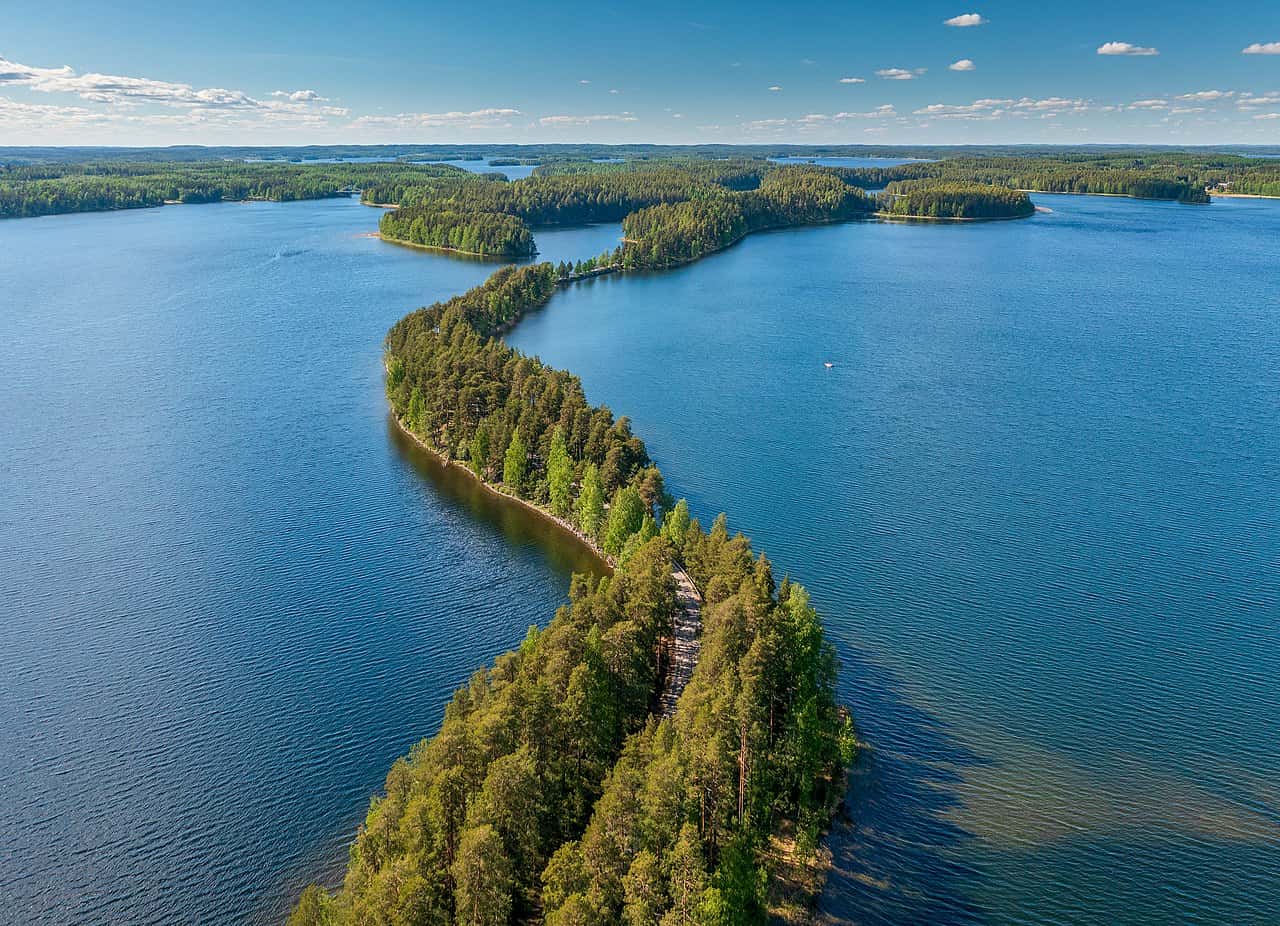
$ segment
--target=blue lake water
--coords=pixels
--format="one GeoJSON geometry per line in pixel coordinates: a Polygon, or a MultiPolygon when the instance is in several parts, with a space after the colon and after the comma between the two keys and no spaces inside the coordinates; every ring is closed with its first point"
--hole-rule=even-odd
{"type": "MultiPolygon", "coordinates": [[[[724,509],[778,564],[812,589],[844,664],[841,694],[854,706],[869,749],[850,786],[851,818],[831,838],[838,868],[823,903],[831,917],[858,923],[1275,923],[1280,906],[1280,414],[1280,204],[1246,199],[1199,207],[1080,197],[1037,196],[1054,211],[1024,222],[963,226],[862,223],[757,235],[721,254],[669,274],[597,279],[564,292],[513,332],[511,342],[582,375],[590,398],[631,416],[676,491],[705,517],[724,509]]],[[[448,692],[562,600],[569,570],[592,567],[585,552],[434,465],[390,428],[381,387],[380,338],[405,310],[478,284],[494,267],[367,239],[378,212],[338,199],[314,203],[193,206],[0,223],[0,601],[0,908],[20,923],[272,922],[306,881],[340,874],[347,843],[392,760],[437,725],[448,692]]],[[[542,260],[592,256],[617,243],[615,226],[536,233],[542,260]]]]}
{"type": "MultiPolygon", "coordinates": [[[[27,924],[278,923],[305,882],[340,877],[355,828],[393,760],[436,727],[452,689],[554,612],[574,570],[593,568],[589,555],[517,510],[501,508],[465,478],[442,472],[391,428],[381,385],[381,338],[405,311],[481,283],[494,266],[394,247],[365,236],[380,214],[349,199],[293,204],[221,204],[0,222],[0,826],[0,921],[27,924]]],[[[548,260],[597,253],[617,242],[613,226],[542,234],[538,243],[548,260]]]]}
{"type": "Polygon", "coordinates": [[[700,263],[668,274],[596,280],[566,292],[512,333],[511,343],[582,376],[589,398],[630,414],[673,488],[705,518],[721,510],[784,570],[809,586],[845,664],[840,683],[871,747],[850,788],[852,822],[833,834],[838,871],[822,904],[830,916],[856,923],[1129,924],[1277,924],[1280,916],[1280,358],[1280,203],[1237,199],[1206,207],[1077,196],[1035,196],[1053,212],[1024,221],[960,226],[860,223],[759,235],[700,263]]]}

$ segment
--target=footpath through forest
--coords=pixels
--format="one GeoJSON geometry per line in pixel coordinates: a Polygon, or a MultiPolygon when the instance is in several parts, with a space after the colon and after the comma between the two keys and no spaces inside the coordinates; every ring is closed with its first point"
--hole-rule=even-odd
{"type": "Polygon", "coordinates": [[[679,699],[690,679],[698,660],[700,649],[702,597],[686,571],[681,566],[674,566],[672,574],[676,584],[677,611],[673,619],[674,639],[671,656],[659,701],[659,713],[663,718],[673,717],[679,699]]]}

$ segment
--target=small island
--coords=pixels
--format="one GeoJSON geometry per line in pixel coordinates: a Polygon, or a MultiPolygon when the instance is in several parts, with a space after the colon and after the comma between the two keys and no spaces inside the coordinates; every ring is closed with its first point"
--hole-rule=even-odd
{"type": "Polygon", "coordinates": [[[991,185],[948,181],[895,181],[881,194],[879,215],[887,218],[938,221],[982,221],[1023,218],[1033,215],[1036,209],[1026,192],[991,185]]]}
{"type": "Polygon", "coordinates": [[[379,224],[380,235],[384,240],[484,257],[510,260],[531,257],[535,252],[533,237],[527,226],[519,217],[501,213],[483,212],[465,213],[428,206],[405,207],[383,214],[379,224]]]}

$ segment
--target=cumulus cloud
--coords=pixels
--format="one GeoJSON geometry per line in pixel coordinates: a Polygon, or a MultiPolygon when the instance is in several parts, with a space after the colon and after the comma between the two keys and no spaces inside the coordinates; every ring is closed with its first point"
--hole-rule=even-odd
{"type": "Polygon", "coordinates": [[[864,112],[841,112],[830,114],[812,113],[796,118],[775,118],[750,121],[742,124],[741,128],[749,132],[793,130],[807,131],[848,121],[869,119],[874,120],[896,117],[897,113],[891,104],[884,104],[870,111],[864,112]]]}
{"type": "Polygon", "coordinates": [[[1237,106],[1242,109],[1280,104],[1280,91],[1273,91],[1261,94],[1247,94],[1240,97],[1237,101],[1237,106]]]}
{"type": "Polygon", "coordinates": [[[927,68],[904,69],[900,68],[889,68],[875,71],[878,76],[883,79],[894,80],[910,80],[923,75],[927,70],[927,68]]]}
{"type": "Polygon", "coordinates": [[[866,82],[863,78],[855,77],[841,77],[838,82],[842,84],[861,84],[866,82]]]}
{"type": "Polygon", "coordinates": [[[1169,105],[1167,101],[1162,99],[1148,99],[1131,102],[1127,108],[1131,110],[1159,110],[1168,108],[1169,105]]]}
{"type": "Polygon", "coordinates": [[[487,108],[468,112],[456,111],[437,113],[413,112],[384,116],[373,115],[357,118],[351,123],[354,128],[377,127],[416,128],[453,128],[474,129],[507,128],[511,126],[510,118],[521,115],[521,110],[510,108],[487,108]]]}
{"type": "Polygon", "coordinates": [[[592,80],[587,79],[581,79],[577,82],[581,85],[590,85],[592,80]]]}
{"type": "Polygon", "coordinates": [[[0,96],[0,126],[23,128],[80,128],[109,121],[108,115],[81,107],[22,103],[0,96]]]}
{"type": "Polygon", "coordinates": [[[72,93],[85,101],[114,107],[117,116],[147,105],[156,105],[178,110],[228,110],[256,114],[264,120],[311,119],[329,116],[345,116],[349,112],[344,108],[321,105],[330,102],[313,90],[274,91],[268,99],[255,99],[243,91],[223,88],[196,88],[190,84],[129,76],[92,73],[77,74],[72,67],[44,68],[25,65],[0,57],[0,85],[41,93],[72,93]]]}
{"type": "Polygon", "coordinates": [[[944,24],[951,27],[970,27],[979,26],[990,22],[977,13],[967,13],[958,15],[944,21],[944,24]]]}
{"type": "Polygon", "coordinates": [[[968,104],[951,104],[935,103],[913,111],[913,115],[939,119],[981,121],[992,121],[1006,117],[1055,117],[1063,113],[1081,113],[1091,109],[1087,100],[1056,97],[1038,99],[1024,97],[1019,99],[1005,98],[983,98],[968,104]]]}
{"type": "Polygon", "coordinates": [[[976,66],[972,59],[960,59],[949,65],[949,69],[955,71],[970,71],[975,70],[976,66]]]}
{"type": "Polygon", "coordinates": [[[1231,97],[1235,95],[1235,91],[1209,90],[1204,90],[1195,92],[1177,95],[1175,98],[1181,101],[1214,101],[1231,97]]]}
{"type": "Polygon", "coordinates": [[[587,125],[604,122],[632,122],[637,121],[635,116],[631,112],[616,114],[600,114],[578,115],[564,114],[541,117],[538,121],[540,125],[557,127],[562,126],[576,126],[587,125]]]}
{"type": "Polygon", "coordinates": [[[302,89],[304,90],[288,91],[278,90],[271,93],[272,97],[287,99],[292,102],[328,102],[328,98],[320,96],[316,91],[309,89],[302,89]]]}
{"type": "Polygon", "coordinates": [[[774,85],[767,88],[770,92],[779,92],[782,90],[782,86],[774,85]]]}
{"type": "Polygon", "coordinates": [[[1258,120],[1275,120],[1280,119],[1280,112],[1273,112],[1271,113],[1253,115],[1253,119],[1258,120]]]}
{"type": "Polygon", "coordinates": [[[1113,42],[1105,43],[1097,48],[1097,55],[1114,56],[1154,56],[1160,54],[1156,48],[1139,46],[1126,42],[1113,42]]]}
{"type": "Polygon", "coordinates": [[[1280,55],[1280,42],[1269,42],[1267,43],[1254,43],[1242,49],[1242,54],[1255,55],[1280,55]]]}

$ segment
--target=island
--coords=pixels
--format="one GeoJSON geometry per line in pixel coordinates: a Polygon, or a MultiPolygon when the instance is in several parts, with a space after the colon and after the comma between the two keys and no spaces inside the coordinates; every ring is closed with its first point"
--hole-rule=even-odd
{"type": "Polygon", "coordinates": [[[893,181],[880,196],[880,217],[940,221],[982,221],[1004,219],[1024,218],[1035,214],[1035,207],[1026,192],[993,185],[961,182],[924,180],[920,181],[893,181]]]}

